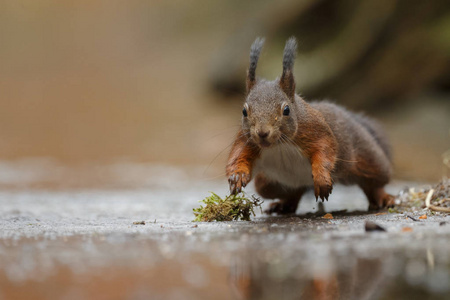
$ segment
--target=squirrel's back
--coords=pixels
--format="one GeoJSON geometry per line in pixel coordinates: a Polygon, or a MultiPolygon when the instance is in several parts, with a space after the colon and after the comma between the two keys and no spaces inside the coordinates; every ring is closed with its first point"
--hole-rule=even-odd
{"type": "Polygon", "coordinates": [[[363,114],[350,111],[343,107],[327,101],[310,102],[311,107],[317,110],[321,113],[333,132],[337,140],[339,146],[338,155],[340,159],[349,161],[361,159],[357,156],[369,158],[368,154],[375,153],[384,158],[386,168],[390,168],[392,157],[391,148],[386,135],[382,127],[379,123],[363,114]]]}

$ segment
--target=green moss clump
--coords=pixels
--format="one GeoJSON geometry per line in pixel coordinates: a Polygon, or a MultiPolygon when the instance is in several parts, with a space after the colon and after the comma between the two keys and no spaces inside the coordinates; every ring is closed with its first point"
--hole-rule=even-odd
{"type": "Polygon", "coordinates": [[[194,222],[228,221],[239,220],[250,221],[250,215],[255,216],[254,207],[260,207],[261,209],[262,200],[252,195],[251,198],[246,197],[244,193],[240,193],[236,195],[231,195],[227,196],[223,199],[215,193],[211,192],[211,196],[207,197],[201,201],[206,206],[202,206],[193,209],[195,217],[194,222]]]}

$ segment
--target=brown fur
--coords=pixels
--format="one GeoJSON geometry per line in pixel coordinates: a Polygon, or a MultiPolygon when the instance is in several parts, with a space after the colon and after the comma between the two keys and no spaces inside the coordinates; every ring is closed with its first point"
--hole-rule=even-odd
{"type": "Polygon", "coordinates": [[[393,197],[387,194],[383,188],[389,181],[391,176],[390,148],[385,135],[380,126],[371,119],[348,111],[340,106],[327,102],[318,102],[308,103],[295,93],[295,84],[292,69],[295,46],[295,40],[290,39],[286,45],[283,63],[283,74],[280,80],[271,81],[246,79],[249,89],[245,106],[248,116],[243,118],[243,124],[232,147],[226,170],[232,193],[240,192],[255,175],[255,184],[257,192],[265,198],[281,200],[270,208],[268,212],[287,213],[294,213],[301,197],[308,188],[313,188],[316,199],[328,200],[334,183],[339,182],[343,184],[356,184],[360,186],[369,200],[369,208],[376,209],[392,205],[393,197]],[[312,186],[289,187],[283,182],[267,178],[264,174],[252,174],[254,164],[266,148],[288,143],[295,146],[311,165],[312,186]],[[284,112],[287,106],[289,110],[287,115],[284,112]],[[268,135],[262,135],[261,131],[268,135]]]}

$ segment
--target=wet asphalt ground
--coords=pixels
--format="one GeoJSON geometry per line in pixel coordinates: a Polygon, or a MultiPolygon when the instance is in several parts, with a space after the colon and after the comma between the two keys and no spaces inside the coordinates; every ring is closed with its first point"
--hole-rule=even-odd
{"type": "MultiPolygon", "coordinates": [[[[259,211],[252,222],[194,223],[192,209],[199,206],[198,201],[207,196],[209,190],[224,196],[227,192],[226,180],[196,180],[177,171],[176,174],[165,174],[139,188],[34,188],[4,189],[0,191],[0,299],[450,299],[450,216],[443,214],[434,214],[424,211],[406,214],[382,212],[367,212],[367,202],[358,188],[337,186],[330,200],[320,207],[311,194],[307,194],[302,201],[296,215],[283,217],[262,215],[259,211]],[[381,226],[387,231],[366,232],[364,223],[369,220],[381,226]],[[331,212],[334,219],[323,219],[325,212],[331,212]],[[145,221],[145,225],[133,225],[140,221],[145,221]],[[425,213],[428,219],[419,219],[425,213]]],[[[394,183],[387,188],[395,195],[406,183],[394,183]]]]}

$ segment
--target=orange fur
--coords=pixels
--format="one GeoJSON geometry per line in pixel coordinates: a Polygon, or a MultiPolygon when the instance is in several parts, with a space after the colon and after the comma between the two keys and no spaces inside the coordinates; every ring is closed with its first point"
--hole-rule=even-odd
{"type": "Polygon", "coordinates": [[[246,186],[251,179],[253,162],[256,160],[259,155],[259,151],[257,147],[251,143],[248,142],[248,137],[240,130],[237,135],[235,142],[233,143],[226,168],[226,175],[229,179],[231,191],[233,193],[240,192],[242,188],[246,186]]]}

